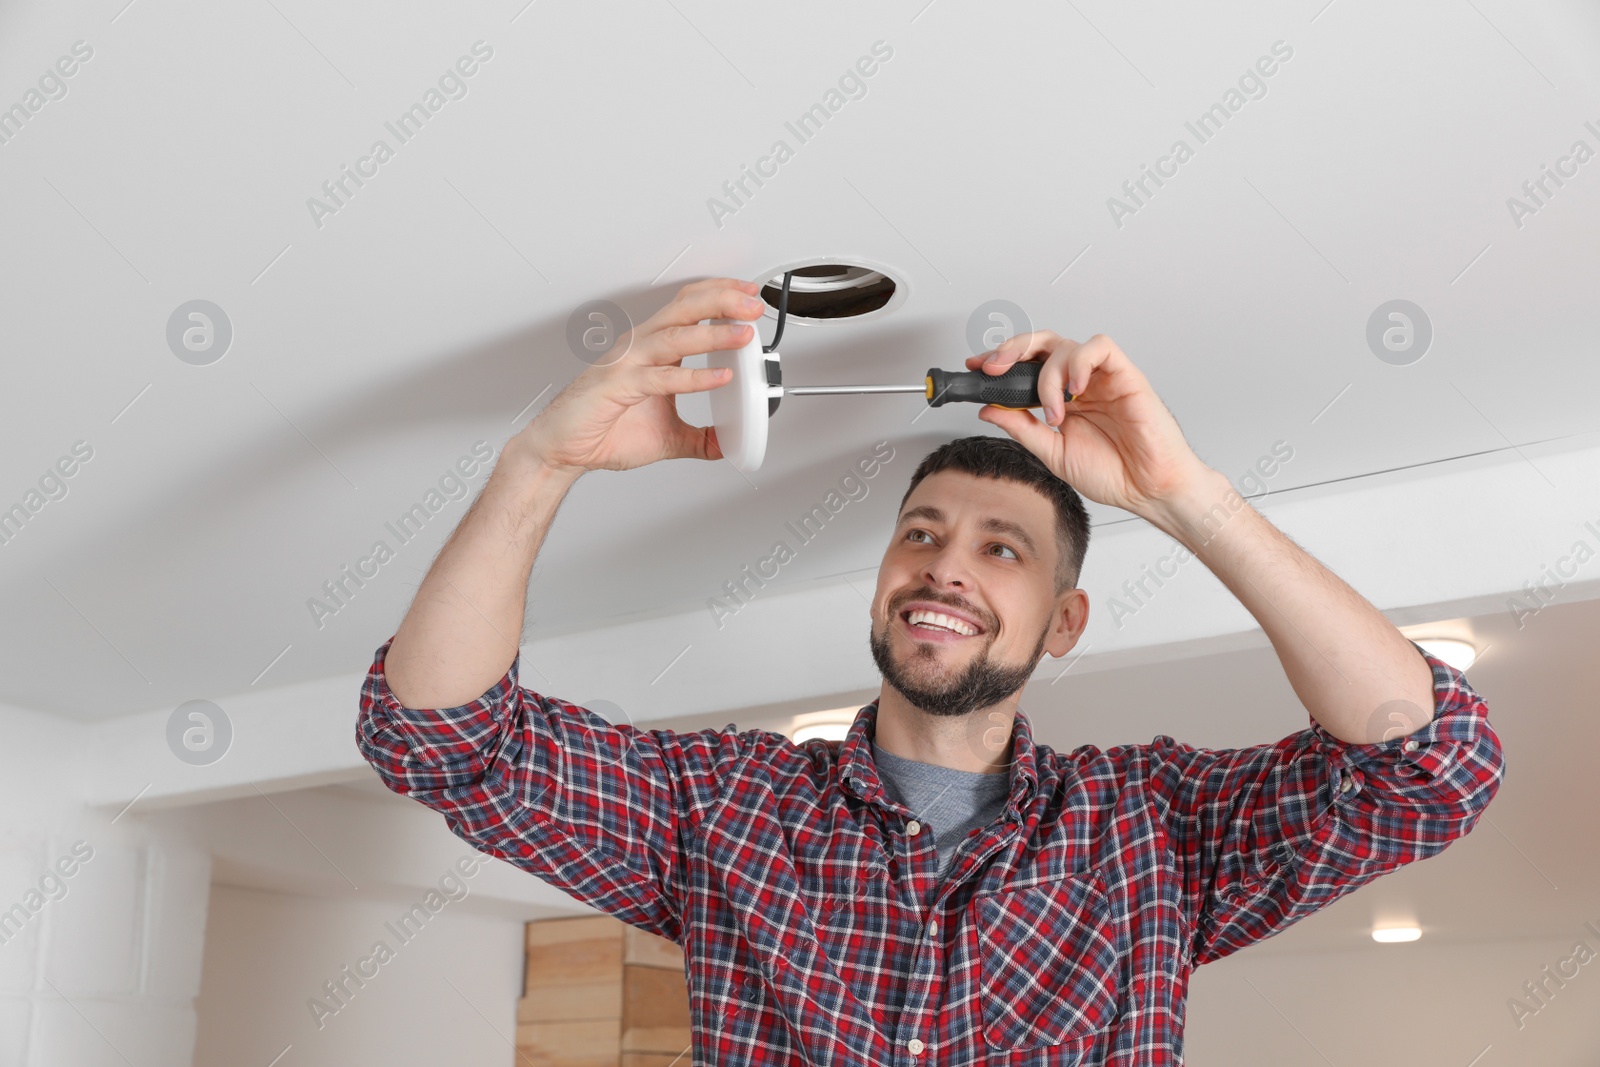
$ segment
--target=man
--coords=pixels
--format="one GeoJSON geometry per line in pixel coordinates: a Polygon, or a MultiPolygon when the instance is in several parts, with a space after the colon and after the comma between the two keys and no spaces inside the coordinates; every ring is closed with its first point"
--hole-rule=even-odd
{"type": "Polygon", "coordinates": [[[934,451],[914,473],[878,574],[869,641],[885,683],[840,743],[728,728],[687,733],[609,725],[596,714],[515,682],[526,587],[536,554],[567,488],[587,469],[623,470],[669,458],[720,459],[715,433],[680,421],[673,396],[720,386],[724,371],[680,367],[683,356],[746,344],[753,326],[701,324],[706,318],[758,319],[758,285],[719,278],[693,284],[623,341],[624,357],[586,370],[508,444],[481,494],[441,551],[396,634],[378,650],[362,694],[357,743],[390,787],[444,813],[452,832],[600,910],[683,945],[697,1065],[1179,1065],[1189,972],[1273,934],[1383,873],[1436,853],[1470,830],[1497,790],[1504,764],[1485,706],[1462,674],[1406,639],[1372,606],[1278,531],[1197,458],[1140,371],[1102,334],[1080,344],[1045,331],[1016,336],[967,365],[997,375],[1020,359],[1040,361],[1044,415],[985,406],[978,414],[1010,437],[966,437],[934,451]],[[1274,744],[1202,751],[1160,735],[1150,744],[1059,753],[1035,743],[1018,695],[1042,656],[1068,653],[1088,621],[1088,595],[1076,586],[1088,540],[1088,522],[1077,492],[1144,517],[1202,559],[1262,624],[1312,725],[1274,744]]]}

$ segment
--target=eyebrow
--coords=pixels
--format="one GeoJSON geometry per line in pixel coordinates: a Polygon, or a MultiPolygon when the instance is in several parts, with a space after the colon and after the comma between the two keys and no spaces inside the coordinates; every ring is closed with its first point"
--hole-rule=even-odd
{"type": "MultiPolygon", "coordinates": [[[[1034,541],[1022,526],[1015,521],[991,516],[987,516],[979,522],[980,529],[1009,536],[1021,542],[1031,555],[1038,556],[1039,552],[1034,541]]],[[[896,530],[914,520],[920,519],[936,523],[943,523],[948,520],[941,510],[931,505],[920,505],[905,512],[896,523],[896,530]]]]}

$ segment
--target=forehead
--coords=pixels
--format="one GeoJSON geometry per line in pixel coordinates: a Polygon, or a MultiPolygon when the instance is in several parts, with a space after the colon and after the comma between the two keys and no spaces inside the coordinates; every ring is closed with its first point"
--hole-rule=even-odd
{"type": "Polygon", "coordinates": [[[1047,545],[1053,541],[1055,519],[1053,506],[1040,491],[1027,484],[1010,480],[976,476],[964,471],[944,470],[928,476],[908,495],[899,517],[901,522],[909,521],[914,511],[919,519],[953,524],[972,523],[984,528],[998,530],[1002,524],[1013,524],[1029,534],[1038,552],[1048,552],[1047,545]]]}
{"type": "Polygon", "coordinates": [[[1051,517],[1053,507],[1041,491],[1028,484],[1008,479],[976,476],[965,471],[941,470],[924,478],[906,499],[905,508],[932,501],[948,508],[967,502],[981,503],[990,508],[1004,508],[1013,513],[1010,517],[1022,517],[1029,513],[1038,516],[1051,517]]]}

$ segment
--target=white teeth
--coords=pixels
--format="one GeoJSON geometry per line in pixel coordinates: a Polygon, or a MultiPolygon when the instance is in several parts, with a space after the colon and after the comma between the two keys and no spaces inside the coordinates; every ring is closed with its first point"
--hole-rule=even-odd
{"type": "Polygon", "coordinates": [[[907,622],[912,625],[924,624],[946,629],[959,634],[969,636],[976,634],[977,629],[960,619],[940,613],[923,610],[914,610],[907,615],[907,622]]]}

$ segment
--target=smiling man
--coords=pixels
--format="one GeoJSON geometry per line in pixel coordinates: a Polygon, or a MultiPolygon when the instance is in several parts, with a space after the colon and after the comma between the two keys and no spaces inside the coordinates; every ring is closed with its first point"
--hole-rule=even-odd
{"type": "Polygon", "coordinates": [[[584,371],[508,444],[482,492],[438,556],[396,634],[378,649],[361,695],[356,742],[389,786],[443,813],[452,832],[592,906],[683,946],[692,1017],[691,1061],[701,1065],[1179,1066],[1188,978],[1193,969],[1270,936],[1382,874],[1437,853],[1470,831],[1498,789],[1504,761],[1484,703],[1461,673],[1406,639],[1381,613],[1270,524],[1197,457],[1141,373],[1104,335],[1080,344],[1046,331],[1017,336],[967,364],[996,375],[1023,359],[1039,361],[1044,415],[985,406],[978,416],[1010,435],[961,437],[926,456],[913,475],[880,566],[868,643],[884,684],[841,741],[790,741],[767,730],[642,731],[516,682],[528,577],[561,499],[581,473],[677,458],[721,459],[714,432],[679,420],[673,397],[724,385],[725,371],[682,368],[684,356],[745,345],[753,327],[702,322],[760,317],[757,284],[716,278],[692,285],[619,343],[621,358],[584,371]],[[1259,620],[1311,722],[1285,739],[1237,749],[1201,750],[1159,735],[1150,744],[1058,751],[1036,743],[1018,698],[1043,655],[1066,655],[1088,623],[1088,596],[1077,584],[1090,536],[1081,494],[1146,519],[1198,557],[1259,620]]]}

